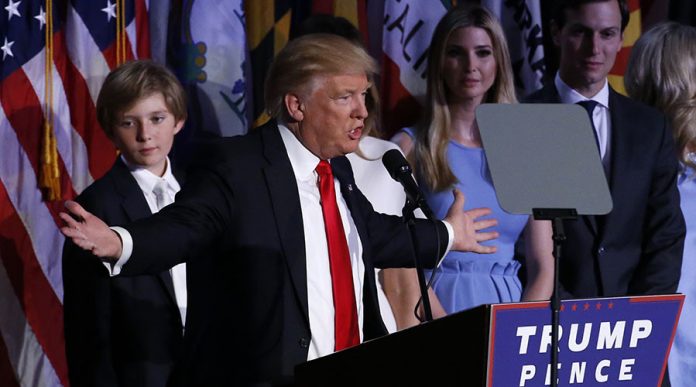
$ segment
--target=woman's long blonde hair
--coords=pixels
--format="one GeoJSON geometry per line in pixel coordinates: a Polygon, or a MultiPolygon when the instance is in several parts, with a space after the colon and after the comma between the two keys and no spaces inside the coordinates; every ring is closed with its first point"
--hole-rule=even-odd
{"type": "Polygon", "coordinates": [[[484,29],[491,38],[494,56],[497,64],[495,81],[486,94],[485,103],[515,103],[516,99],[510,58],[507,43],[502,29],[498,21],[491,13],[481,6],[464,5],[452,8],[439,22],[433,34],[428,58],[427,85],[427,100],[422,122],[416,127],[416,142],[413,155],[418,176],[434,191],[443,191],[458,182],[447,161],[446,153],[451,131],[451,121],[446,88],[442,74],[447,42],[453,31],[459,28],[474,27],[484,29]]]}
{"type": "Polygon", "coordinates": [[[632,48],[625,77],[626,90],[631,97],[655,107],[664,112],[670,120],[680,160],[695,169],[696,163],[686,158],[688,150],[696,151],[696,28],[674,22],[667,22],[657,25],[642,35],[632,48]]]}

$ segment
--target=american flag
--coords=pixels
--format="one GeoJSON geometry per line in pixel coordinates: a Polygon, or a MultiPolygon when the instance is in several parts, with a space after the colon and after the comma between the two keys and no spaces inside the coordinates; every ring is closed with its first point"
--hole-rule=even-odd
{"type": "Polygon", "coordinates": [[[96,122],[95,103],[99,89],[109,70],[127,59],[149,57],[150,51],[146,0],[1,0],[0,5],[0,210],[0,386],[48,386],[69,385],[63,340],[61,251],[64,240],[57,228],[61,223],[57,215],[64,200],[73,198],[95,179],[103,175],[114,161],[117,153],[96,122]]]}

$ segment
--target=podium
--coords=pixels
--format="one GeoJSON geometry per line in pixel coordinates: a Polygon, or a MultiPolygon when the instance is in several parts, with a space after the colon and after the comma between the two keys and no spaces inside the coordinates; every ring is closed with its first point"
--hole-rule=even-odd
{"type": "MultiPolygon", "coordinates": [[[[368,385],[391,386],[417,385],[426,386],[545,386],[550,384],[551,312],[548,301],[486,305],[461,312],[364,343],[358,346],[298,365],[295,379],[297,386],[351,386],[368,385]]],[[[660,386],[683,302],[684,295],[650,296],[565,300],[561,303],[558,386],[660,386]]]]}

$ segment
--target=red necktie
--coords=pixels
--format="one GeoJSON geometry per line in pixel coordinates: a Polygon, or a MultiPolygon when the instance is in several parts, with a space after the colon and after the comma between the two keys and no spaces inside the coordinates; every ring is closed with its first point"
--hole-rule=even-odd
{"type": "Polygon", "coordinates": [[[326,232],[332,282],[333,299],[335,310],[335,347],[336,351],[359,344],[360,337],[359,332],[357,312],[349,252],[345,234],[336,200],[333,175],[330,164],[322,159],[316,168],[319,178],[319,186],[322,209],[326,232]]]}

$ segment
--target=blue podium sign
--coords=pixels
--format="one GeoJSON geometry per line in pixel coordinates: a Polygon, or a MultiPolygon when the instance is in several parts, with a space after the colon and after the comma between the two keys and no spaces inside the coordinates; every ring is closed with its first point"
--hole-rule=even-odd
{"type": "MultiPolygon", "coordinates": [[[[683,295],[566,300],[562,302],[560,317],[558,366],[558,386],[660,386],[663,377],[667,359],[684,299],[683,295]]],[[[487,387],[525,387],[550,385],[551,312],[548,302],[523,303],[490,305],[490,335],[488,347],[487,387]]]]}

